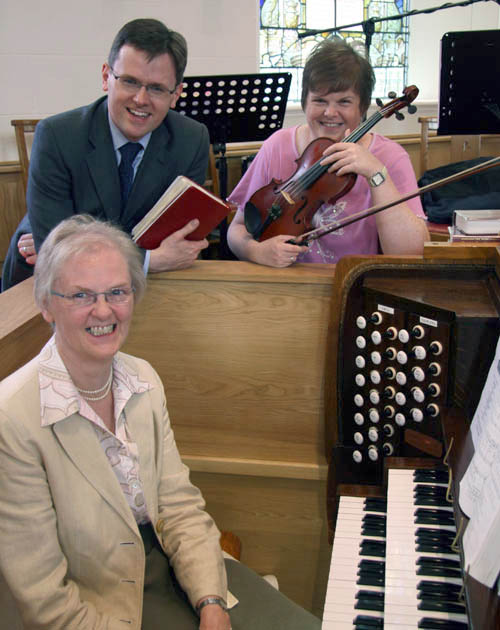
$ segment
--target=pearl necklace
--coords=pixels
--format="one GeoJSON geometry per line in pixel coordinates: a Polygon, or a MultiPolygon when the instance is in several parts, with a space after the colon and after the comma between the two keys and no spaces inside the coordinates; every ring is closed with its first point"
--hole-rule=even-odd
{"type": "Polygon", "coordinates": [[[98,401],[104,399],[108,394],[111,388],[113,377],[113,369],[111,368],[109,376],[107,381],[104,386],[95,390],[88,390],[77,388],[78,391],[83,398],[88,401],[98,401]]]}

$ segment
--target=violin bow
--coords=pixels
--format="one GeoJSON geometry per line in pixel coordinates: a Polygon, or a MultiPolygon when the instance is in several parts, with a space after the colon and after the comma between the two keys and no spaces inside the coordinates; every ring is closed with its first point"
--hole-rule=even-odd
{"type": "Polygon", "coordinates": [[[447,184],[491,168],[500,164],[500,155],[479,165],[464,170],[418,189],[391,202],[380,204],[354,214],[349,217],[325,225],[305,233],[296,239],[292,239],[288,242],[298,245],[306,245],[310,242],[348,225],[413,198],[417,196],[440,187],[447,184]]]}

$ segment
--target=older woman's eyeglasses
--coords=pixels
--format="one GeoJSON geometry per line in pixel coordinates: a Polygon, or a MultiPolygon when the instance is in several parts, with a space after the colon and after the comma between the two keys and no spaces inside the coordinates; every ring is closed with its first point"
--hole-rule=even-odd
{"type": "Polygon", "coordinates": [[[110,69],[111,74],[123,89],[131,94],[137,94],[143,86],[150,97],[161,99],[167,98],[175,93],[176,88],[171,90],[165,86],[160,84],[144,84],[129,75],[117,75],[111,67],[110,69]]]}
{"type": "Polygon", "coordinates": [[[107,291],[100,292],[84,291],[79,291],[72,294],[63,294],[55,291],[51,291],[51,294],[68,300],[72,306],[79,307],[83,307],[92,305],[96,303],[99,295],[103,295],[107,303],[112,304],[123,304],[129,301],[135,290],[132,286],[128,288],[113,288],[107,291]]]}

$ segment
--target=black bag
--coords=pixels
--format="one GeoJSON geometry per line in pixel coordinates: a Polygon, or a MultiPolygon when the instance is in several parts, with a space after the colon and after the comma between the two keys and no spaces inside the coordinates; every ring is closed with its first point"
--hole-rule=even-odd
{"type": "MultiPolygon", "coordinates": [[[[423,208],[428,220],[433,223],[452,225],[453,211],[458,210],[491,209],[500,209],[500,165],[443,186],[425,193],[421,196],[423,208]]],[[[492,159],[489,156],[450,164],[426,171],[418,181],[419,188],[427,185],[492,159]]]]}

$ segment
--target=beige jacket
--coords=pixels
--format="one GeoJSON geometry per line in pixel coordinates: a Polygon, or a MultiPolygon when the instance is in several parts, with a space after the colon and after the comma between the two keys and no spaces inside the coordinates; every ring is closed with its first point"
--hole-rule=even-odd
{"type": "MultiPolygon", "coordinates": [[[[20,611],[25,629],[110,630],[140,629],[145,558],[143,544],[134,518],[90,422],[76,413],[51,426],[41,428],[37,357],[0,383],[0,568],[20,611]]],[[[203,595],[216,594],[227,597],[226,576],[217,527],[205,511],[200,491],[189,482],[189,471],[181,462],[169,420],[163,388],[158,375],[146,361],[119,353],[127,368],[154,386],[148,391],[132,396],[125,408],[128,425],[139,451],[141,480],[152,523],[179,581],[193,604],[203,595]]]]}

